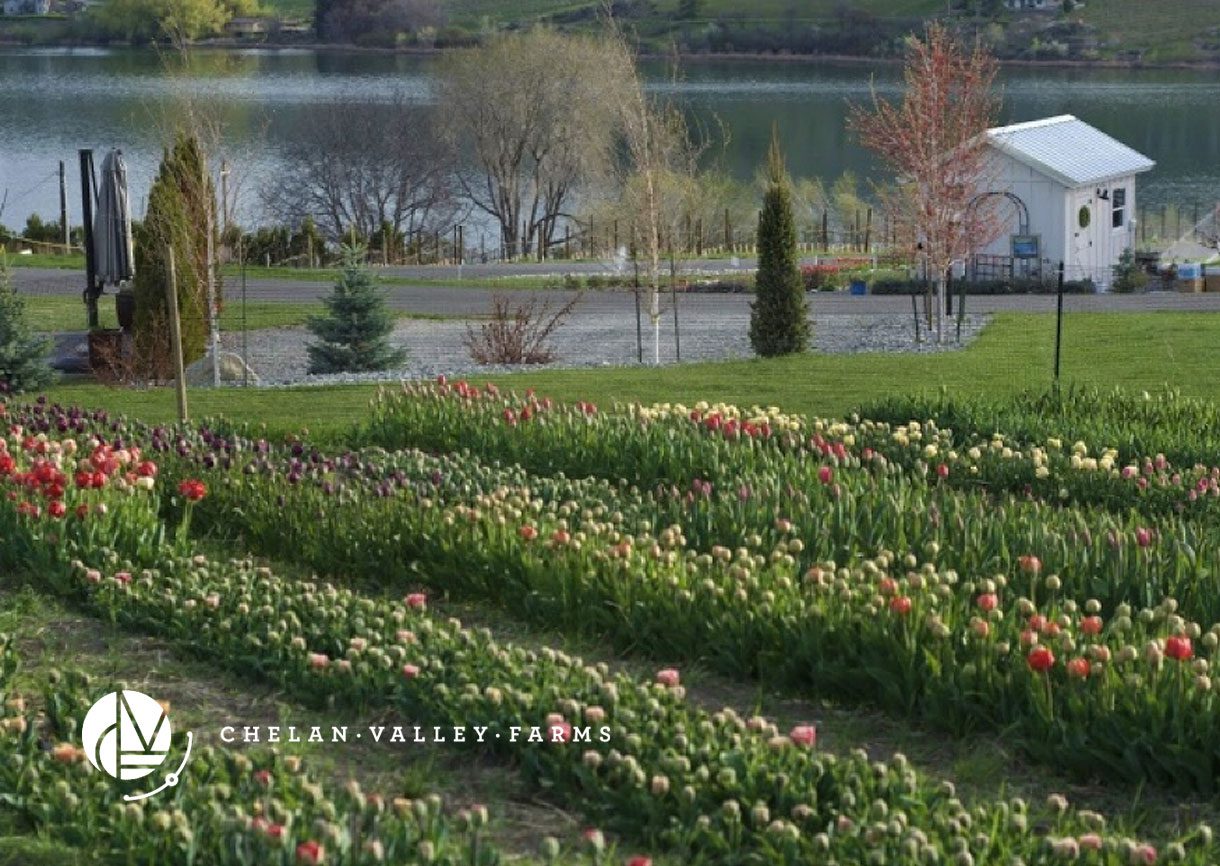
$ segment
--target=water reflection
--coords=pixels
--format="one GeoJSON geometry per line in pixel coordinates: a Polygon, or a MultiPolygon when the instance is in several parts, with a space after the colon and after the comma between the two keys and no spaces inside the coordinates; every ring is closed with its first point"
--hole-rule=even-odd
{"type": "MultiPolygon", "coordinates": [[[[246,179],[245,216],[252,217],[256,202],[248,192],[280,171],[277,152],[328,105],[355,99],[375,112],[400,91],[410,104],[427,105],[434,98],[431,80],[436,58],[399,54],[320,52],[300,49],[192,52],[184,75],[166,68],[167,59],[146,51],[82,48],[0,50],[0,187],[11,190],[4,223],[21,223],[30,211],[57,214],[59,194],[51,176],[61,158],[74,165],[77,148],[122,146],[129,157],[135,201],[140,202],[155,171],[165,134],[184,100],[214,109],[226,128],[232,153],[246,179]]],[[[1003,73],[1005,122],[1073,112],[1159,161],[1141,185],[1142,203],[1211,203],[1220,197],[1220,73],[1164,70],[1015,69],[1003,73]]],[[[832,178],[848,170],[867,177],[876,167],[843,128],[848,102],[868,99],[871,89],[889,98],[899,92],[900,70],[894,66],[828,65],[696,60],[688,64],[679,81],[670,80],[664,64],[648,64],[654,88],[683,100],[697,120],[721,119],[732,131],[723,162],[739,178],[751,178],[766,149],[772,121],[778,119],[794,173],[832,178]]]]}

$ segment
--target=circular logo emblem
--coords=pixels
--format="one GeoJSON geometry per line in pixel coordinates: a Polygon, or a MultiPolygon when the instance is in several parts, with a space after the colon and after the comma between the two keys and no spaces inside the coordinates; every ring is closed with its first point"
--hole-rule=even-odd
{"type": "Polygon", "coordinates": [[[107,694],[92,705],[85,717],[82,727],[82,746],[91,765],[117,779],[124,780],[139,779],[155,771],[167,758],[171,744],[171,727],[166,710],[154,699],[138,691],[125,690],[107,694]]]}

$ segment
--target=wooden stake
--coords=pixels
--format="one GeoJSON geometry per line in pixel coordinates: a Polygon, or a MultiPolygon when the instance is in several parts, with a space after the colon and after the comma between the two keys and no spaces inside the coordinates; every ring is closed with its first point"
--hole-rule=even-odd
{"type": "Polygon", "coordinates": [[[173,246],[168,244],[166,248],[168,268],[167,297],[169,309],[171,337],[175,376],[179,422],[185,423],[188,419],[187,396],[178,304],[175,260],[173,246]]]}

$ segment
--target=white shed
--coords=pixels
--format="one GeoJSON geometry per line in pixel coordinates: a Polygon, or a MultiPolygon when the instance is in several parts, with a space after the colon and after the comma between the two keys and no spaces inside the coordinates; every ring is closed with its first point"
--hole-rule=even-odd
{"type": "Polygon", "coordinates": [[[975,270],[978,277],[988,276],[988,269],[1049,274],[1064,262],[1068,279],[1091,279],[1103,289],[1110,281],[1113,266],[1123,251],[1135,243],[1136,176],[1155,167],[1154,161],[1070,114],[990,129],[988,137],[995,159],[989,174],[987,194],[1003,195],[1009,202],[997,211],[1008,222],[1001,237],[976,257],[975,270]]]}

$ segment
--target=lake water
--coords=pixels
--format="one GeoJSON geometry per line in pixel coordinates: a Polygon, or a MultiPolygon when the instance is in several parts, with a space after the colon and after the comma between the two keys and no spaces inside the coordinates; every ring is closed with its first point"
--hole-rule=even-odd
{"type": "MultiPolygon", "coordinates": [[[[79,219],[78,148],[122,148],[128,158],[134,204],[139,211],[159,158],[167,119],[183,94],[220,110],[231,151],[227,154],[245,180],[241,200],[245,219],[257,218],[257,187],[277,177],[280,147],[332,103],[354,99],[374,110],[401,92],[410,103],[424,106],[431,101],[434,58],[402,55],[347,54],[306,50],[197,51],[188,76],[167,73],[158,55],[148,51],[97,49],[0,49],[0,197],[9,192],[0,222],[18,229],[32,211],[54,220],[58,217],[57,164],[64,159],[68,165],[70,211],[79,219]]],[[[1141,181],[1141,204],[1173,204],[1205,210],[1220,199],[1220,72],[1023,69],[1003,73],[1005,123],[1064,113],[1076,114],[1158,161],[1157,169],[1141,181]]],[[[877,169],[844,128],[847,102],[867,99],[872,85],[888,97],[900,93],[895,67],[742,61],[700,61],[687,64],[681,82],[670,82],[660,67],[653,70],[655,89],[673,92],[698,117],[727,124],[732,136],[722,158],[735,176],[750,178],[764,155],[772,122],[778,120],[793,173],[832,179],[847,169],[866,177],[877,169]]]]}

